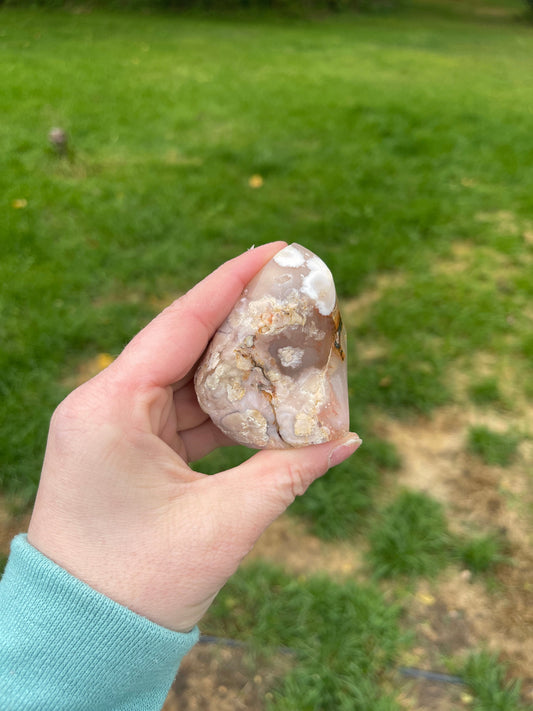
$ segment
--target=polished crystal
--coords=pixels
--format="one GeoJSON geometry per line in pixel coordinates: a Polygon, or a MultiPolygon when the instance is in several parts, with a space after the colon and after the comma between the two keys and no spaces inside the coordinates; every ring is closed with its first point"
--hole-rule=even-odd
{"type": "Polygon", "coordinates": [[[213,337],[196,372],[195,386],[199,404],[219,428],[235,442],[255,448],[288,448],[320,443],[343,437],[349,429],[346,351],[346,337],[337,302],[333,277],[325,263],[308,249],[293,243],[276,254],[246,287],[232,311],[213,337]]]}

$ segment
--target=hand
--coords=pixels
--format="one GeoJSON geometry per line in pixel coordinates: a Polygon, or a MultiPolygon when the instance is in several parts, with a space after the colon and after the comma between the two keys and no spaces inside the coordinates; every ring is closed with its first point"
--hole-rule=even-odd
{"type": "Polygon", "coordinates": [[[179,631],[188,631],[198,622],[218,592],[265,529],[299,495],[331,466],[349,457],[361,443],[355,434],[343,440],[294,450],[262,451],[233,469],[209,476],[195,472],[187,465],[218,447],[231,443],[199,408],[193,385],[194,367],[215,330],[229,313],[245,285],[285,243],[277,242],[249,251],[226,263],[166,309],[135,337],[108,368],[70,394],[58,407],[52,418],[40,485],[28,533],[28,541],[49,558],[100,592],[161,625],[179,631]]]}

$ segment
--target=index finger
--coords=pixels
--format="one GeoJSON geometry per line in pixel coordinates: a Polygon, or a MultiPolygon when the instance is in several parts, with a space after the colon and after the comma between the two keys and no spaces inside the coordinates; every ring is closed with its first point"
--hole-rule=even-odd
{"type": "Polygon", "coordinates": [[[204,350],[213,334],[228,315],[248,282],[275,254],[286,246],[285,242],[278,241],[254,248],[226,262],[168,307],[135,336],[119,357],[125,374],[137,383],[165,387],[183,378],[194,365],[204,350]]]}

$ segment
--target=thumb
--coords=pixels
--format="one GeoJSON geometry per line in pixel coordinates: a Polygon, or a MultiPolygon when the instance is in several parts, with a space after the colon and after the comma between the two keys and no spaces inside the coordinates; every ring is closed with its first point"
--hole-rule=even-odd
{"type": "Polygon", "coordinates": [[[302,448],[287,450],[263,450],[241,465],[220,474],[216,477],[226,490],[230,489],[234,520],[240,523],[239,527],[242,532],[247,531],[250,548],[270,523],[283,513],[296,497],[303,494],[312,482],[327,472],[329,468],[343,462],[355,452],[363,442],[356,433],[349,433],[343,439],[302,448]]]}

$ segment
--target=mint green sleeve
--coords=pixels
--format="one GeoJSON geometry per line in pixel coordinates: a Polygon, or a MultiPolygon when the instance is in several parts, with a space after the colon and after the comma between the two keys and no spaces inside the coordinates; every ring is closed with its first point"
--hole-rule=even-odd
{"type": "Polygon", "coordinates": [[[22,533],[12,541],[11,552],[0,586],[0,708],[4,711],[150,711],[161,709],[182,658],[198,640],[198,629],[186,634],[174,632],[158,625],[113,601],[72,576],[30,545],[22,533]]]}

